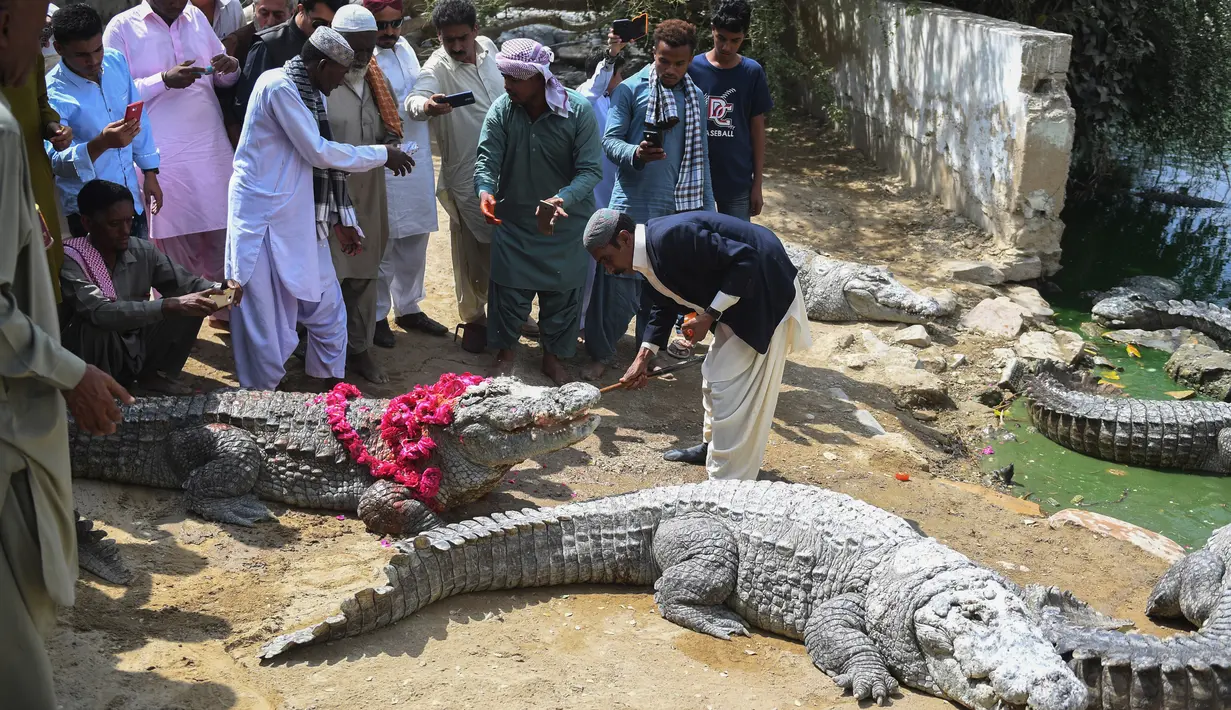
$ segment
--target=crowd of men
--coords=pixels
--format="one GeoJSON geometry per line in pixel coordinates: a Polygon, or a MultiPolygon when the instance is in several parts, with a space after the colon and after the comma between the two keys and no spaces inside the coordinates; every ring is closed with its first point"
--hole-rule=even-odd
{"type": "Polygon", "coordinates": [[[787,353],[811,344],[798,279],[777,237],[749,220],[761,212],[766,113],[773,107],[763,67],[738,53],[752,18],[748,0],[715,0],[711,18],[713,49],[699,54],[696,28],[682,20],[663,20],[649,36],[652,61],[626,77],[625,41],[614,30],[590,62],[590,78],[574,91],[552,73],[553,51],[528,38],[497,45],[481,34],[472,0],[437,0],[430,17],[440,45],[422,65],[402,34],[403,0],[254,0],[247,15],[239,0],[147,0],[107,21],[82,1],[57,7],[42,0],[0,0],[0,290],[0,635],[0,681],[20,708],[55,707],[49,664],[41,645],[58,605],[72,604],[77,521],[72,502],[66,409],[84,434],[114,434],[130,392],[188,393],[180,377],[205,319],[229,334],[237,379],[243,387],[271,390],[283,386],[288,359],[300,357],[308,376],[332,382],[351,374],[387,382],[371,348],[398,346],[392,327],[443,337],[450,331],[422,311],[428,239],[438,229],[436,200],[447,214],[462,349],[493,352],[495,373],[509,373],[522,336],[540,339],[543,373],[558,384],[570,379],[565,364],[584,343],[586,379],[597,379],[616,361],[617,345],[633,320],[639,349],[620,380],[629,390],[644,387],[660,350],[685,359],[701,339],[714,334],[702,368],[705,415],[701,443],[665,453],[668,460],[704,465],[714,478],[756,478],[766,445],[787,353]],[[432,144],[442,165],[433,175],[432,144]]]}

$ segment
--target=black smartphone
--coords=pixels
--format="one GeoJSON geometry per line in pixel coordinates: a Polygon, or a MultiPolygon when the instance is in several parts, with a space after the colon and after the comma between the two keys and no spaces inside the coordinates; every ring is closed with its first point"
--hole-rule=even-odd
{"type": "Polygon", "coordinates": [[[473,104],[476,102],[472,91],[466,91],[446,96],[444,101],[453,107],[457,108],[473,104]]]}
{"type": "Polygon", "coordinates": [[[643,137],[643,141],[647,143],[652,147],[662,149],[662,139],[661,134],[658,129],[650,128],[644,129],[643,137]]]}
{"type": "Polygon", "coordinates": [[[631,42],[646,36],[648,33],[648,14],[644,13],[631,19],[617,19],[612,24],[612,31],[625,42],[631,42]]]}

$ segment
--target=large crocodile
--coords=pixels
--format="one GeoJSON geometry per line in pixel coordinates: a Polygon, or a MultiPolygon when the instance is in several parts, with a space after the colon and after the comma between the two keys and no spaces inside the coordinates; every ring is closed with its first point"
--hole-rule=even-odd
{"type": "Polygon", "coordinates": [[[1041,633],[1020,589],[1003,577],[923,535],[903,519],[845,495],[812,486],[762,481],[714,481],[641,491],[556,507],[493,514],[444,526],[394,544],[398,552],[386,567],[387,585],[362,590],[342,603],[342,612],[305,629],[275,638],[259,651],[267,659],[294,648],[358,635],[393,623],[441,599],[465,592],[580,583],[654,585],[656,603],[663,617],[684,627],[724,639],[754,627],[803,641],[814,664],[858,698],[884,701],[902,684],[948,698],[971,708],[1029,707],[1041,710],[1079,710],[1087,704],[1088,692],[1041,633]]]}
{"type": "MultiPolygon", "coordinates": [[[[1172,619],[1185,619],[1198,628],[1205,628],[1223,600],[1225,589],[1231,582],[1231,532],[1231,525],[1214,530],[1202,548],[1188,555],[1173,565],[1156,584],[1147,602],[1146,614],[1154,617],[1172,619]]],[[[1231,623],[1222,627],[1224,631],[1231,631],[1231,623]]],[[[1207,632],[1213,632],[1212,626],[1207,632]]]]}
{"type": "Polygon", "coordinates": [[[930,322],[950,314],[953,309],[953,304],[943,304],[934,298],[916,293],[898,281],[883,267],[828,259],[811,250],[791,244],[784,244],[788,257],[797,269],[809,320],[839,322],[854,321],[890,321],[917,324],[930,322]]]}
{"type": "MultiPolygon", "coordinates": [[[[356,512],[374,532],[405,535],[442,524],[433,511],[402,485],[373,477],[368,467],[355,463],[331,429],[322,397],[313,394],[248,390],[221,390],[198,396],[144,398],[123,409],[124,420],[115,434],[96,438],[71,428],[70,435],[74,477],[186,490],[187,507],[208,519],[247,526],[270,516],[262,500],[306,508],[356,512]]],[[[437,508],[449,508],[475,500],[495,488],[510,467],[532,457],[568,447],[593,433],[600,418],[587,412],[600,400],[598,390],[589,384],[572,383],[556,388],[530,386],[512,378],[497,378],[469,387],[454,405],[451,425],[426,427],[437,447],[426,464],[441,469],[439,490],[434,499],[437,508]]],[[[355,399],[346,411],[346,418],[372,455],[386,458],[388,450],[380,435],[381,418],[390,400],[355,399]]]]}
{"type": "Polygon", "coordinates": [[[1217,342],[1222,349],[1231,351],[1231,310],[1218,305],[1188,300],[1153,300],[1137,295],[1107,297],[1094,305],[1092,312],[1095,321],[1103,326],[1119,329],[1129,329],[1158,330],[1179,327],[1187,328],[1204,334],[1217,342]]]}
{"type": "Polygon", "coordinates": [[[1033,376],[1019,375],[1030,398],[1028,410],[1035,427],[1046,437],[1065,447],[1097,458],[1149,468],[1172,468],[1231,474],[1231,403],[1199,401],[1164,401],[1133,399],[1100,394],[1084,381],[1064,378],[1050,372],[1042,372],[1033,376]]]}

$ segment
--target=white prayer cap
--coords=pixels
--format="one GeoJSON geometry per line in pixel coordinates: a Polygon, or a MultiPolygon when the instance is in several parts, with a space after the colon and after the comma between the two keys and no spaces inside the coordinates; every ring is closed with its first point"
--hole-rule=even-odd
{"type": "Polygon", "coordinates": [[[329,27],[320,27],[315,30],[309,38],[309,42],[336,63],[349,67],[354,59],[354,51],[344,37],[335,30],[329,27]]]}
{"type": "Polygon", "coordinates": [[[47,11],[47,17],[51,17],[54,13],[58,11],[58,6],[53,3],[49,3],[47,11]]]}
{"type": "Polygon", "coordinates": [[[348,4],[340,8],[335,14],[330,27],[339,32],[352,32],[377,31],[376,21],[372,12],[359,4],[348,4]]]}

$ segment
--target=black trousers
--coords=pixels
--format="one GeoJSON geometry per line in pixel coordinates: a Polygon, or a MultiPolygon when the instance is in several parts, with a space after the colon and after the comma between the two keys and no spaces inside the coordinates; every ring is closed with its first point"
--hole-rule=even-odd
{"type": "Polygon", "coordinates": [[[102,329],[83,319],[74,315],[61,331],[62,345],[87,362],[108,373],[123,385],[128,385],[140,377],[160,372],[172,377],[183,370],[204,318],[174,317],[136,329],[122,332],[102,329]]]}

